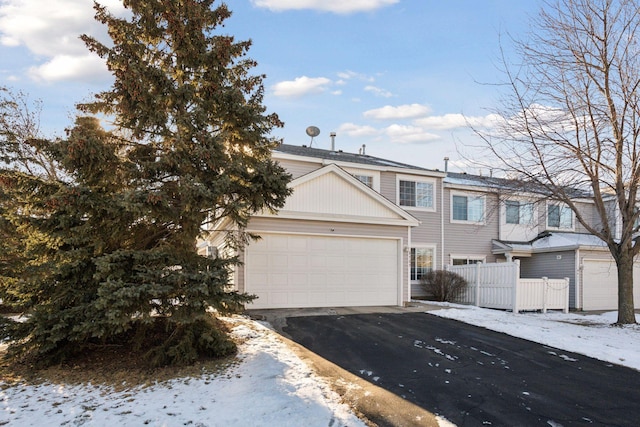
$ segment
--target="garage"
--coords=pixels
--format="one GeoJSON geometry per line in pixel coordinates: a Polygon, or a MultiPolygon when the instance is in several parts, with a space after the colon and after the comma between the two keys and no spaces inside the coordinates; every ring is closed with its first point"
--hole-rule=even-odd
{"type": "MultiPolygon", "coordinates": [[[[617,280],[617,269],[614,261],[589,259],[583,259],[583,266],[582,279],[583,285],[583,293],[582,297],[583,301],[583,310],[617,310],[618,301],[617,280]]],[[[640,278],[640,265],[636,264],[634,271],[634,304],[636,307],[640,306],[640,278]]]]}
{"type": "Polygon", "coordinates": [[[401,245],[399,239],[297,234],[261,234],[262,239],[248,246],[245,259],[245,291],[259,297],[246,308],[288,308],[390,305],[398,305],[401,300],[400,280],[401,245]]]}

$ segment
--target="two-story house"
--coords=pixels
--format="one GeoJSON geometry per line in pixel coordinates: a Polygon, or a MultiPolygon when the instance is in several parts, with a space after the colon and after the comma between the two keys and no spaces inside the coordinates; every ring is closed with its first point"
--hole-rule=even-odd
{"type": "MultiPolygon", "coordinates": [[[[482,242],[491,244],[490,252],[498,262],[519,259],[521,277],[534,278],[547,277],[551,279],[569,278],[569,307],[576,309],[594,310],[617,309],[617,272],[615,264],[605,243],[591,234],[576,220],[574,212],[566,205],[548,197],[544,190],[532,191],[521,181],[454,173],[448,173],[444,183],[445,192],[450,188],[453,196],[460,187],[465,186],[484,201],[485,211],[485,221],[480,224],[477,234],[483,236],[482,242]],[[493,232],[494,237],[483,239],[493,232]]],[[[582,217],[589,223],[597,226],[598,221],[593,201],[587,193],[574,189],[572,198],[582,217]]],[[[449,226],[445,223],[445,234],[450,237],[457,236],[452,221],[449,226]]],[[[636,284],[635,294],[636,306],[640,303],[640,284],[636,284]]],[[[445,239],[445,253],[447,244],[453,249],[459,243],[451,239],[445,239]]],[[[611,217],[615,217],[615,203],[613,197],[610,201],[611,217]]],[[[620,223],[610,225],[619,234],[620,223]]],[[[636,277],[640,279],[640,262],[636,268],[636,277]]],[[[449,259],[450,264],[456,264],[456,259],[449,259]]],[[[486,260],[478,258],[475,262],[486,260]]]]}
{"type": "MultiPolygon", "coordinates": [[[[290,185],[293,191],[286,204],[277,214],[262,211],[251,219],[247,231],[261,236],[260,240],[250,243],[239,255],[242,263],[233,274],[234,286],[240,291],[259,296],[248,308],[281,308],[389,305],[401,305],[423,292],[418,284],[423,274],[432,269],[440,269],[447,265],[495,262],[520,259],[522,277],[571,278],[571,307],[592,308],[584,303],[584,260],[611,260],[601,242],[582,230],[567,207],[534,194],[514,190],[508,180],[426,169],[367,155],[282,144],[271,155],[293,176],[290,185]]],[[[226,226],[223,222],[213,229],[204,246],[222,251],[226,226]]],[[[605,261],[586,266],[588,272],[604,271],[605,261]]],[[[581,201],[587,216],[592,207],[588,199],[581,201]]],[[[609,274],[611,262],[606,262],[609,274]]]]}

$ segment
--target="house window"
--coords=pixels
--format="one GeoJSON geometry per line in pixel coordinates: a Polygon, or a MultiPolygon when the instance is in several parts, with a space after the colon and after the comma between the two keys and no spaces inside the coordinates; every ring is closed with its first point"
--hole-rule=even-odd
{"type": "Polygon", "coordinates": [[[563,204],[548,204],[547,207],[547,225],[549,228],[566,229],[573,229],[573,214],[570,208],[563,204]]]}
{"type": "Polygon", "coordinates": [[[399,180],[398,186],[399,190],[399,206],[426,208],[434,209],[434,182],[418,181],[399,180]]]}
{"type": "Polygon", "coordinates": [[[534,219],[534,207],[532,203],[525,203],[518,201],[507,200],[505,203],[506,217],[506,224],[524,224],[528,225],[533,223],[534,219]]]}
{"type": "Polygon", "coordinates": [[[471,265],[485,262],[485,258],[483,257],[455,257],[451,259],[454,266],[457,265],[471,265]]]}
{"type": "Polygon", "coordinates": [[[356,174],[355,173],[354,177],[366,185],[371,188],[373,188],[373,176],[356,174]]]}
{"type": "Polygon", "coordinates": [[[480,223],[484,221],[484,211],[485,201],[483,196],[472,196],[452,195],[452,219],[455,221],[464,221],[480,223]]]}
{"type": "Polygon", "coordinates": [[[434,265],[434,248],[411,248],[411,281],[419,281],[427,273],[433,269],[434,265]]]}

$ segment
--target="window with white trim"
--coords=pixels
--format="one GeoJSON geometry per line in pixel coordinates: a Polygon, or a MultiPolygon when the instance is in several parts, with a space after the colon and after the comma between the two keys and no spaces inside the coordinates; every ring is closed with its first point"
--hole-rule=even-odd
{"type": "Polygon", "coordinates": [[[505,208],[506,224],[532,225],[534,221],[534,205],[531,203],[513,200],[507,200],[505,203],[505,208]]]}
{"type": "Polygon", "coordinates": [[[548,203],[547,206],[547,228],[563,229],[572,230],[573,228],[573,213],[571,209],[566,205],[561,203],[548,203]]]}
{"type": "Polygon", "coordinates": [[[485,257],[459,256],[454,256],[456,257],[452,257],[452,265],[469,265],[481,263],[484,263],[486,258],[485,257]]]}
{"type": "Polygon", "coordinates": [[[411,281],[419,281],[426,274],[434,268],[434,261],[435,249],[432,247],[415,247],[411,249],[410,259],[411,261],[411,281]]]}
{"type": "Polygon", "coordinates": [[[398,205],[405,207],[412,207],[433,210],[435,209],[435,180],[406,179],[403,177],[398,179],[398,205]]]}
{"type": "Polygon", "coordinates": [[[483,223],[485,216],[485,196],[474,196],[457,194],[453,194],[451,201],[451,219],[454,221],[464,222],[483,223]]]}
{"type": "Polygon", "coordinates": [[[368,175],[354,174],[353,176],[361,182],[368,186],[368,187],[373,188],[373,176],[368,175]]]}

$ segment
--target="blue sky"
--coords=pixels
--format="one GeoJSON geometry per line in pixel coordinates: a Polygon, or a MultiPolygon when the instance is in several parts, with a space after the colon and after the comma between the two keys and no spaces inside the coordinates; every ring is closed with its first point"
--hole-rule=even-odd
{"type": "MultiPolygon", "coordinates": [[[[492,85],[505,79],[499,72],[500,39],[507,53],[510,49],[507,34],[524,38],[531,17],[537,14],[542,1],[484,0],[231,0],[226,2],[233,13],[222,31],[254,42],[248,55],[259,62],[255,72],[267,74],[265,104],[269,112],[276,112],[285,123],[285,128],[275,130],[274,135],[289,144],[308,145],[312,139],[304,131],[311,124],[322,131],[313,141],[313,147],[330,148],[330,132],[336,132],[336,148],[356,153],[364,143],[368,154],[429,168],[443,168],[443,157],[450,157],[450,169],[477,172],[464,157],[474,156],[479,140],[465,125],[468,121],[478,127],[491,126],[490,113],[499,97],[499,86],[492,85]]],[[[0,85],[23,91],[33,98],[43,101],[42,129],[45,134],[63,135],[63,129],[72,123],[75,104],[89,99],[91,94],[108,88],[111,80],[100,60],[87,51],[77,37],[82,32],[102,37],[104,30],[94,20],[90,0],[0,0],[0,85]]],[[[117,14],[122,10],[120,0],[101,0],[117,14]]]]}

